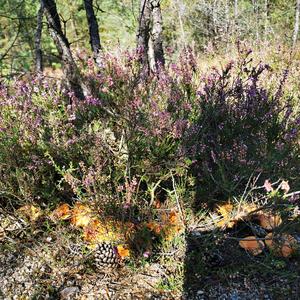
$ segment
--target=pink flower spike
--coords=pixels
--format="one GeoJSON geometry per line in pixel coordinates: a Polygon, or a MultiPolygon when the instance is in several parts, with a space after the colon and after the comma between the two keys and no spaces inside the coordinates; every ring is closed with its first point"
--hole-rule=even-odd
{"type": "Polygon", "coordinates": [[[151,253],[149,252],[151,251],[147,251],[143,253],[143,257],[148,258],[149,258],[151,253]]]}
{"type": "Polygon", "coordinates": [[[264,188],[265,188],[267,192],[269,192],[273,191],[273,188],[271,183],[268,179],[266,180],[265,180],[264,184],[264,188]]]}
{"type": "Polygon", "coordinates": [[[288,181],[285,181],[283,180],[280,186],[280,187],[284,192],[285,194],[289,192],[290,188],[289,183],[288,185],[288,181]]]}

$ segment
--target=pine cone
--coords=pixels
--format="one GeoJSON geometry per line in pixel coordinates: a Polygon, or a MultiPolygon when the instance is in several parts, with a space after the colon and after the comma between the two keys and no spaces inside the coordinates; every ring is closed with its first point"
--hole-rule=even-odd
{"type": "Polygon", "coordinates": [[[96,249],[95,250],[94,259],[96,267],[100,269],[105,268],[114,268],[119,266],[121,262],[121,260],[116,247],[109,243],[105,242],[98,244],[96,249]]]}

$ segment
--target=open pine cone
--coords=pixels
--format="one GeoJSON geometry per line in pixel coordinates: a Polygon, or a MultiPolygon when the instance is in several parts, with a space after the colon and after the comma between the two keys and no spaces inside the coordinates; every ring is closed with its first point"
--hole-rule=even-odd
{"type": "Polygon", "coordinates": [[[121,263],[121,258],[119,254],[118,253],[117,247],[113,246],[112,244],[107,242],[103,242],[103,243],[98,244],[95,250],[94,256],[94,260],[96,267],[100,269],[107,268],[114,268],[118,267],[121,263]]]}

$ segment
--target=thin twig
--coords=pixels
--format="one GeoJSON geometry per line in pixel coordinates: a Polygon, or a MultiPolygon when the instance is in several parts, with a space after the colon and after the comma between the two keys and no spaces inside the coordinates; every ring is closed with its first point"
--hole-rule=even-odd
{"type": "Polygon", "coordinates": [[[18,28],[18,29],[14,39],[13,40],[11,44],[2,55],[1,54],[0,61],[1,61],[5,58],[11,49],[13,48],[16,41],[19,35],[21,29],[21,25],[19,21],[18,28]]]}
{"type": "Polygon", "coordinates": [[[182,209],[179,198],[177,193],[175,180],[173,174],[171,173],[173,188],[174,192],[177,205],[178,209],[179,210],[181,219],[183,223],[184,227],[186,227],[185,222],[185,221],[182,209]]]}
{"type": "Polygon", "coordinates": [[[300,193],[300,191],[295,191],[297,192],[294,192],[287,194],[283,196],[284,199],[290,197],[297,195],[299,195],[300,193]]]}

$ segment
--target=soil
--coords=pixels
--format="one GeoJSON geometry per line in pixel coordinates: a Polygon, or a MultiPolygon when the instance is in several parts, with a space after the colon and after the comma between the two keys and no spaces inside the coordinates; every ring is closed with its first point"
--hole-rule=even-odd
{"type": "Polygon", "coordinates": [[[171,253],[168,263],[164,264],[159,254],[149,259],[143,259],[143,263],[134,264],[130,261],[118,269],[106,270],[100,270],[95,268],[89,254],[78,250],[82,246],[76,232],[71,231],[67,233],[60,228],[46,230],[38,224],[33,229],[23,220],[7,214],[0,214],[0,224],[2,229],[0,233],[0,299],[178,299],[190,300],[203,299],[299,299],[300,278],[299,255],[289,258],[275,257],[266,251],[259,255],[254,257],[239,247],[233,231],[215,232],[192,231],[185,235],[185,241],[178,249],[171,253]],[[178,279],[175,284],[171,285],[169,278],[178,279]],[[181,265],[183,269],[181,275],[176,273],[181,265]]]}

